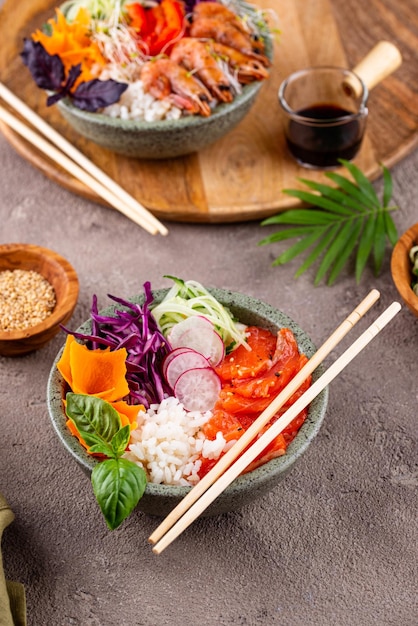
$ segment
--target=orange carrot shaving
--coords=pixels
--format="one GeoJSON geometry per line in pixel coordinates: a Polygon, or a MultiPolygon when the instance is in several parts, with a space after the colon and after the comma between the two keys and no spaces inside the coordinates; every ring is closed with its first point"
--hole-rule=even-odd
{"type": "Polygon", "coordinates": [[[113,351],[105,350],[90,350],[84,345],[78,343],[70,334],[67,339],[63,354],[56,366],[74,393],[92,395],[96,396],[111,403],[120,400],[130,392],[126,378],[126,364],[127,352],[125,348],[113,351]]]}
{"type": "Polygon", "coordinates": [[[111,402],[111,404],[119,414],[121,419],[122,428],[128,424],[130,425],[130,429],[131,431],[136,429],[138,425],[136,420],[138,416],[139,411],[145,411],[144,405],[129,405],[124,401],[118,401],[114,402],[111,402]]]}
{"type": "Polygon", "coordinates": [[[62,12],[57,7],[56,12],[56,19],[52,18],[47,22],[51,29],[52,34],[48,35],[38,29],[32,36],[33,40],[41,43],[47,52],[51,55],[57,54],[61,58],[67,74],[71,67],[81,63],[81,68],[82,72],[76,82],[76,86],[81,82],[88,81],[96,77],[98,73],[98,69],[106,64],[97,44],[91,40],[90,33],[90,17],[88,11],[81,6],[75,19],[72,23],[67,22],[62,12]]]}
{"type": "MultiPolygon", "coordinates": [[[[142,405],[128,405],[122,398],[128,394],[129,388],[126,379],[126,361],[127,353],[125,349],[113,350],[90,350],[84,345],[77,342],[73,336],[68,334],[62,355],[57,364],[57,368],[74,393],[93,395],[107,401],[119,414],[122,427],[129,425],[131,431],[137,428],[137,418],[139,410],[145,410],[142,405]]],[[[76,437],[86,450],[89,451],[89,447],[80,435],[73,421],[69,419],[66,424],[72,435],[76,437]]]]}

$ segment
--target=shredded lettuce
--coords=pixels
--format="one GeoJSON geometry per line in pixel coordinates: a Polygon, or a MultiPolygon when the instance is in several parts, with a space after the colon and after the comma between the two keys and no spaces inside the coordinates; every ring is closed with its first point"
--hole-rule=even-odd
{"type": "Polygon", "coordinates": [[[160,304],[152,306],[152,313],[163,335],[167,337],[172,327],[186,318],[197,314],[205,317],[212,323],[224,342],[226,351],[230,352],[240,345],[248,346],[245,333],[245,326],[237,321],[229,310],[219,302],[199,282],[191,280],[187,281],[173,276],[164,276],[173,280],[174,284],[160,304]]]}

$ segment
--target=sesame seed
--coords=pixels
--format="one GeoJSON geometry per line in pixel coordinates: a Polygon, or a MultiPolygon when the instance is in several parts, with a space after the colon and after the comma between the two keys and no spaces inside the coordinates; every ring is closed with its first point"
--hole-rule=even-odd
{"type": "Polygon", "coordinates": [[[52,285],[38,272],[31,270],[6,270],[0,272],[0,331],[22,330],[32,327],[45,320],[52,312],[56,304],[56,297],[52,285]]]}

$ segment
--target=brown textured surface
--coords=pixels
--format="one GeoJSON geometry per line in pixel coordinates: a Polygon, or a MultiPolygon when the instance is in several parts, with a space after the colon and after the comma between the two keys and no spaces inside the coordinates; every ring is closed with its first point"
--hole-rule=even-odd
{"type": "MultiPolygon", "coordinates": [[[[45,94],[34,86],[18,55],[23,39],[52,14],[53,0],[6,0],[0,22],[0,77],[5,84],[38,112],[160,218],[178,221],[201,222],[234,222],[242,220],[259,219],[295,204],[295,200],[282,193],[282,189],[297,186],[296,178],[300,175],[320,181],[324,174],[302,170],[287,155],[283,134],[283,119],[277,104],[277,90],[284,77],[294,70],[311,65],[329,64],[353,67],[381,39],[390,40],[398,46],[404,57],[403,67],[372,91],[369,101],[370,114],[366,139],[356,161],[372,180],[380,175],[379,162],[392,165],[408,154],[417,142],[418,112],[417,99],[418,57],[418,0],[409,0],[393,7],[391,3],[373,1],[367,10],[358,0],[319,0],[307,3],[303,0],[259,0],[260,5],[276,9],[282,34],[275,48],[275,61],[270,79],[263,87],[256,104],[245,120],[222,140],[197,154],[172,160],[149,162],[121,157],[99,148],[73,131],[56,110],[45,108],[45,94]]],[[[40,154],[1,124],[1,129],[18,152],[60,185],[90,199],[98,200],[95,195],[40,154]]]]}
{"type": "MultiPolygon", "coordinates": [[[[417,440],[418,388],[417,378],[418,320],[405,306],[397,317],[331,385],[329,408],[317,439],[281,486],[239,512],[197,521],[158,558],[146,541],[158,521],[137,511],[118,531],[107,531],[87,478],[58,442],[46,410],[46,386],[51,363],[66,339],[60,333],[43,349],[18,359],[0,358],[0,489],[16,516],[4,533],[2,545],[6,577],[25,584],[30,626],[417,626],[417,440]]],[[[80,298],[69,327],[74,328],[88,317],[92,294],[97,293],[100,306],[108,306],[108,292],[126,297],[138,292],[146,279],[155,289],[170,286],[163,273],[197,279],[205,284],[244,292],[271,303],[296,320],[316,344],[320,344],[373,286],[381,291],[381,300],[345,339],[337,355],[399,295],[391,278],[389,253],[378,280],[369,268],[357,286],[350,268],[333,287],[313,287],[314,271],[294,280],[297,263],[273,268],[270,263],[285,246],[257,247],[258,240],[274,231],[274,227],[260,228],[258,223],[216,224],[170,224],[168,237],[151,237],[118,213],[69,192],[41,175],[0,136],[0,243],[27,242],[51,248],[69,260],[80,278],[80,298]]],[[[418,221],[418,154],[416,150],[393,168],[394,202],[402,208],[392,215],[401,234],[418,221]]],[[[364,12],[377,14],[383,4],[337,0],[347,15],[365,19],[364,12]]],[[[405,13],[405,2],[388,5],[395,16],[405,13]]],[[[369,45],[369,31],[362,26],[357,33],[369,45]]],[[[352,62],[363,53],[352,44],[352,62]]],[[[308,19],[314,0],[305,4],[308,19]]],[[[410,90],[417,90],[417,82],[411,78],[410,90]]],[[[417,16],[410,12],[411,29],[417,16]]],[[[381,192],[381,180],[374,184],[381,192]]]]}
{"type": "MultiPolygon", "coordinates": [[[[415,626],[417,611],[417,483],[416,450],[418,320],[405,306],[387,330],[383,331],[331,386],[329,406],[324,425],[312,446],[279,488],[238,512],[195,522],[162,556],[153,555],[147,540],[158,521],[137,511],[118,531],[107,531],[86,476],[62,448],[50,422],[46,405],[46,387],[50,367],[65,338],[60,333],[43,349],[18,359],[0,358],[0,489],[17,517],[4,534],[2,546],[7,577],[25,584],[30,625],[37,626],[259,626],[415,626]]],[[[344,342],[338,354],[398,295],[391,278],[389,253],[378,280],[368,268],[359,287],[349,271],[332,287],[313,287],[313,272],[294,280],[295,264],[273,269],[271,262],[281,246],[258,247],[256,242],[275,229],[252,223],[213,225],[172,223],[167,238],[149,236],[118,213],[69,193],[48,180],[23,159],[0,136],[0,242],[25,241],[52,248],[69,260],[80,278],[80,299],[69,325],[72,329],[87,318],[93,292],[97,294],[100,306],[108,306],[107,292],[126,297],[141,290],[142,282],[149,279],[155,289],[168,286],[163,273],[194,278],[206,284],[244,292],[269,302],[294,318],[319,345],[373,286],[381,290],[381,300],[344,342]]],[[[394,168],[394,201],[403,208],[393,215],[400,234],[417,221],[417,151],[394,168]]]]}

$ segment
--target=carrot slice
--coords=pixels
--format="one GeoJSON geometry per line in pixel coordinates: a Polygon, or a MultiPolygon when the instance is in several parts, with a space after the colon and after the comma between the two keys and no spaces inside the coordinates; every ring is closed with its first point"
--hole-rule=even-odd
{"type": "Polygon", "coordinates": [[[70,360],[70,356],[71,346],[75,339],[73,335],[67,335],[66,342],[64,348],[63,353],[60,359],[57,364],[57,368],[69,386],[72,387],[72,378],[70,360]]]}
{"type": "Polygon", "coordinates": [[[56,366],[74,393],[93,395],[109,402],[117,401],[128,395],[129,389],[126,377],[126,364],[127,352],[124,348],[112,351],[107,350],[90,350],[84,345],[77,342],[71,334],[67,338],[63,353],[56,366]]]}

